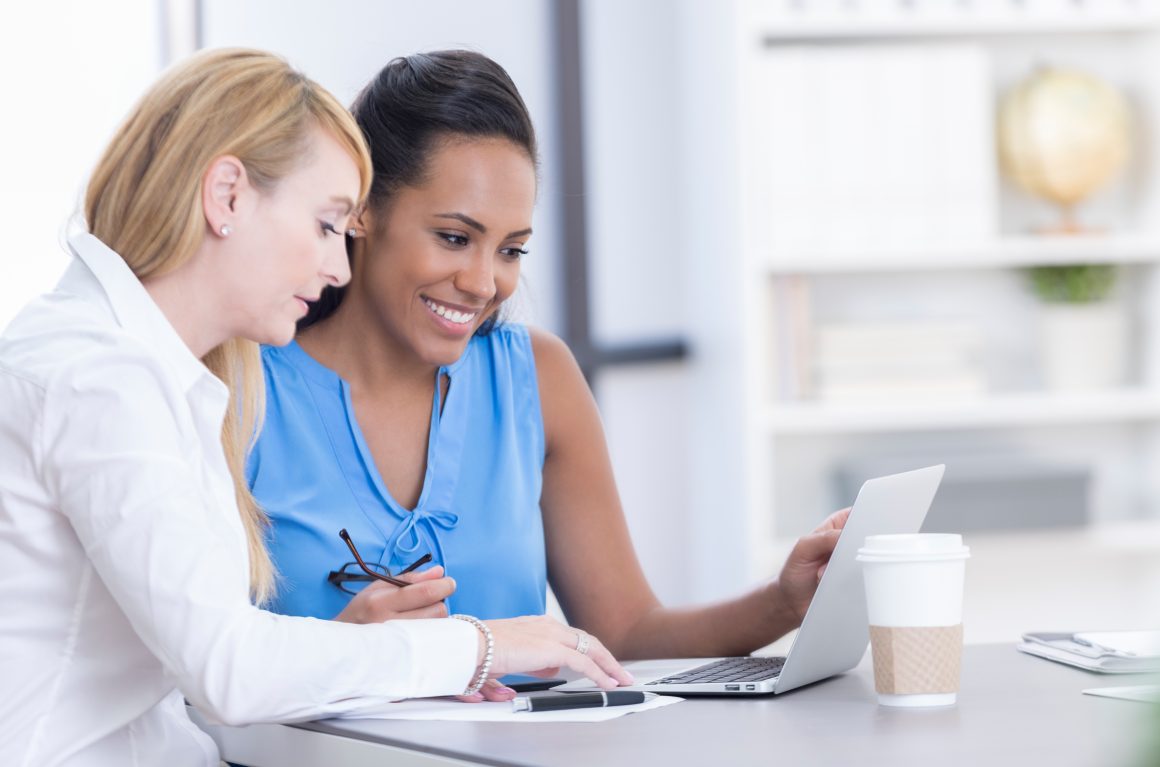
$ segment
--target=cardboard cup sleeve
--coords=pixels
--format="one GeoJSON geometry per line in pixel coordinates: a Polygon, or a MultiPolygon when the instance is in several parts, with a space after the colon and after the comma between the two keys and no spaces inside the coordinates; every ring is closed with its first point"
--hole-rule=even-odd
{"type": "Polygon", "coordinates": [[[870,630],[876,691],[881,694],[903,695],[916,694],[955,693],[959,688],[963,629],[961,623],[953,626],[939,627],[893,627],[871,626],[870,630]]]}

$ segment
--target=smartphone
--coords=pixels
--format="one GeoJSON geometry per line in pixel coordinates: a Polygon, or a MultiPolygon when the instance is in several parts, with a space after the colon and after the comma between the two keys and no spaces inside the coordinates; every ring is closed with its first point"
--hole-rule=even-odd
{"type": "Polygon", "coordinates": [[[546,690],[565,683],[566,680],[558,678],[544,678],[519,674],[511,674],[499,678],[500,683],[518,692],[529,692],[546,690]]]}

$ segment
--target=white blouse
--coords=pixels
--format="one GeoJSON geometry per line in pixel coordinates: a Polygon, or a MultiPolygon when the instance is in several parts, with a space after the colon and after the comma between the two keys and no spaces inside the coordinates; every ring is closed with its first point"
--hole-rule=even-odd
{"type": "Polygon", "coordinates": [[[213,720],[230,724],[302,720],[343,715],[372,716],[396,699],[460,693],[473,676],[479,636],[470,623],[447,619],[356,625],[271,614],[250,604],[246,542],[220,440],[228,390],[190,351],[122,259],[92,235],[82,234],[69,242],[76,256],[55,290],[26,306],[0,337],[0,765],[216,765],[219,758],[215,744],[187,719],[183,696],[213,720]]]}

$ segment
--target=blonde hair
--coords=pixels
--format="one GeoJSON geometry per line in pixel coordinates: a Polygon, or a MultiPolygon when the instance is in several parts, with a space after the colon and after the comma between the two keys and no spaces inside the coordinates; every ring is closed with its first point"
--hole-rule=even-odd
{"type": "MultiPolygon", "coordinates": [[[[83,203],[90,232],[123,257],[139,280],[169,272],[188,260],[201,245],[207,227],[201,201],[202,177],[215,158],[229,154],[241,160],[251,182],[261,190],[271,190],[303,161],[313,128],[323,128],[347,149],[359,168],[361,179],[360,199],[366,196],[373,174],[363,134],[345,108],[328,92],[272,54],[246,48],[203,51],[170,69],[143,97],[113,138],[93,174],[83,203]]],[[[221,437],[232,476],[249,549],[251,595],[256,603],[266,602],[274,593],[275,572],[264,541],[268,520],[247,487],[243,466],[259,430],[264,409],[264,386],[258,344],[237,337],[211,350],[202,360],[230,389],[231,397],[221,437]]]]}

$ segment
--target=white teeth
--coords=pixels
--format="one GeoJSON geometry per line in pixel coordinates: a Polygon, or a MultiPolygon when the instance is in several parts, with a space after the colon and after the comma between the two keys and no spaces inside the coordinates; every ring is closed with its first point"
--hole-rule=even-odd
{"type": "Polygon", "coordinates": [[[465,324],[471,321],[476,317],[477,313],[463,313],[440,305],[429,299],[424,299],[429,308],[438,315],[456,324],[465,324]]]}

